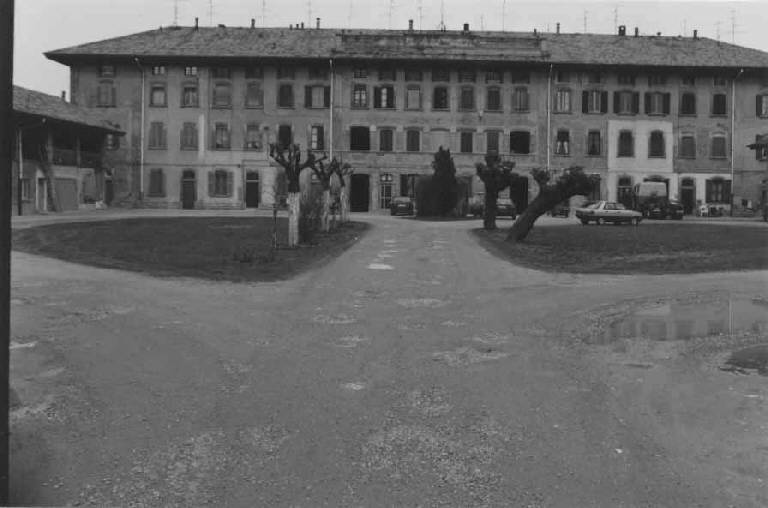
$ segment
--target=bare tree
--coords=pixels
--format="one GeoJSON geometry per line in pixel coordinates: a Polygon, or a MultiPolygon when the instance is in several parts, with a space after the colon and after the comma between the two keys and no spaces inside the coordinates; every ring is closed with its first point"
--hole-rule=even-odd
{"type": "Polygon", "coordinates": [[[339,180],[340,192],[340,222],[343,224],[348,222],[349,212],[349,194],[346,185],[346,177],[353,175],[353,169],[349,163],[340,163],[334,157],[331,162],[331,166],[333,169],[339,180]]]}
{"type": "Polygon", "coordinates": [[[335,167],[339,162],[334,158],[327,166],[322,161],[327,158],[325,156],[310,167],[321,184],[323,192],[322,204],[321,227],[322,231],[327,233],[330,229],[331,190],[331,178],[336,172],[335,167]]]}
{"type": "Polygon", "coordinates": [[[532,169],[532,175],[539,187],[539,194],[518,217],[508,233],[507,240],[513,242],[522,241],[528,234],[539,217],[563,201],[575,195],[588,195],[596,182],[594,178],[585,174],[581,167],[576,166],[565,169],[553,182],[550,182],[552,176],[549,171],[542,169],[532,169]]]}
{"type": "Polygon", "coordinates": [[[480,162],[476,163],[476,168],[477,174],[483,182],[485,187],[483,218],[484,230],[492,230],[496,229],[497,201],[499,192],[510,186],[514,180],[521,177],[512,171],[516,163],[509,161],[502,161],[499,155],[495,153],[490,153],[485,156],[485,163],[480,162]]]}

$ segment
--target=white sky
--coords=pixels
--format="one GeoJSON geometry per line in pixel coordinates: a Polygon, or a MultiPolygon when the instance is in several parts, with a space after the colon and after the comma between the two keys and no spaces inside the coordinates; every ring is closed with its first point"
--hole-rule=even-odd
{"type": "Polygon", "coordinates": [[[42,52],[170,25],[174,20],[174,6],[178,5],[179,25],[191,26],[199,16],[201,25],[211,25],[210,7],[213,3],[213,23],[231,26],[248,26],[252,17],[261,27],[263,15],[267,26],[283,26],[303,22],[314,27],[314,18],[322,17],[321,27],[393,28],[406,29],[409,19],[414,19],[415,28],[434,29],[440,24],[442,9],[447,29],[460,29],[463,23],[469,23],[472,29],[528,31],[554,31],[556,23],[561,22],[561,32],[583,32],[586,12],[587,32],[614,33],[615,23],[626,25],[628,34],[637,26],[642,34],[689,35],[697,28],[700,36],[716,38],[719,30],[721,40],[768,51],[768,0],[745,2],[699,1],[658,2],[638,1],[577,1],[571,2],[544,0],[532,1],[508,0],[414,0],[16,0],[14,82],[19,85],[56,95],[69,88],[69,68],[44,58],[42,52]]]}

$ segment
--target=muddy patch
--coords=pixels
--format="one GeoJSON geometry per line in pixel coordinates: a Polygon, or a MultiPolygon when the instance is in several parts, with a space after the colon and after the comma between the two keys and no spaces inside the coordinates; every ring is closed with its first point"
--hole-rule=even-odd
{"type": "Polygon", "coordinates": [[[477,349],[470,347],[460,347],[455,350],[433,353],[432,358],[435,361],[443,362],[453,367],[467,366],[468,365],[496,360],[510,356],[505,352],[497,350],[491,347],[484,347],[477,349]]]}
{"type": "Polygon", "coordinates": [[[768,376],[768,344],[761,344],[748,347],[733,352],[727,360],[721,370],[732,372],[745,374],[755,372],[764,376],[768,376]]]}
{"type": "Polygon", "coordinates": [[[494,332],[489,332],[481,335],[473,336],[470,340],[486,345],[499,345],[504,344],[510,341],[513,335],[509,334],[501,334],[494,332]]]}
{"type": "Polygon", "coordinates": [[[396,302],[400,306],[408,308],[436,308],[443,307],[449,303],[446,301],[433,298],[407,298],[405,299],[397,299],[396,302]]]}
{"type": "Polygon", "coordinates": [[[370,338],[357,335],[353,335],[351,336],[346,336],[338,338],[333,341],[333,345],[338,347],[347,348],[354,348],[359,346],[362,344],[370,342],[370,338]]]}

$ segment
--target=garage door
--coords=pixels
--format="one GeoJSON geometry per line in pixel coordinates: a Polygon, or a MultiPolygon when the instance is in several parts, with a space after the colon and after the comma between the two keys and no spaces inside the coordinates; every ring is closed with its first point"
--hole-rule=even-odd
{"type": "Polygon", "coordinates": [[[60,209],[63,211],[78,210],[78,202],[77,181],[73,179],[68,179],[58,178],[54,180],[60,209]]]}

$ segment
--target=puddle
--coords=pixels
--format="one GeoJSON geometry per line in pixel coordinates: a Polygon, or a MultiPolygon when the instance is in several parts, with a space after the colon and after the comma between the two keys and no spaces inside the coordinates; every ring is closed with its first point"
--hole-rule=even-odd
{"type": "Polygon", "coordinates": [[[768,376],[768,343],[749,347],[733,352],[730,357],[725,363],[725,366],[720,369],[731,372],[744,373],[753,370],[762,375],[768,376]]]}
{"type": "Polygon", "coordinates": [[[606,344],[621,339],[641,338],[659,341],[685,341],[693,338],[747,331],[758,333],[768,332],[768,313],[761,300],[743,298],[722,301],[696,302],[670,302],[643,306],[611,321],[598,332],[588,338],[588,342],[594,344],[606,344]]]}

